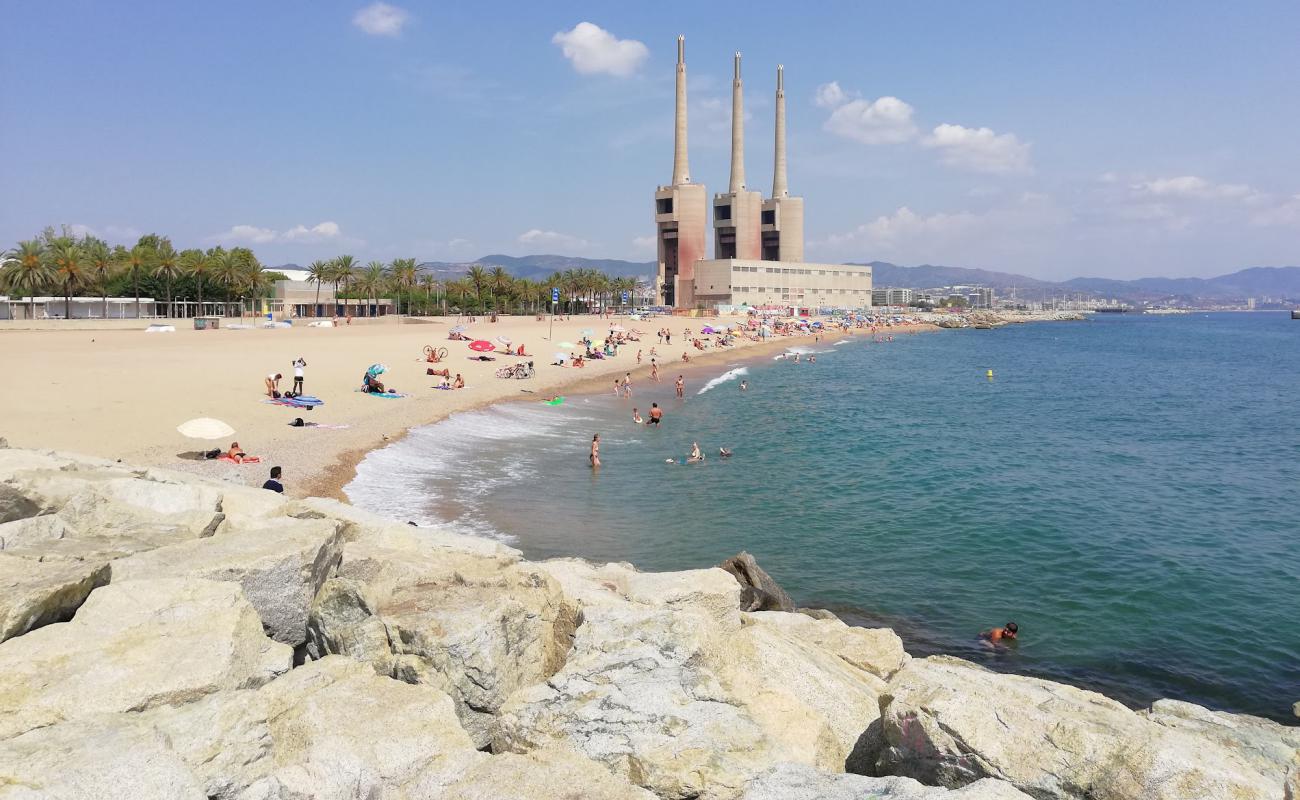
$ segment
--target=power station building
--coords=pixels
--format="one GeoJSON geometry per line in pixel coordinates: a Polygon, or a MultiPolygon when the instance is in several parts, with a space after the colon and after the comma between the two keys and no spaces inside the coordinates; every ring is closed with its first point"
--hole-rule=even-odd
{"type": "Polygon", "coordinates": [[[670,185],[656,187],[655,213],[658,266],[656,289],[658,303],[680,309],[709,308],[720,306],[767,306],[864,308],[872,305],[872,269],[861,266],[804,263],[804,199],[789,194],[786,164],[786,123],[783,67],[777,67],[774,171],[771,197],[765,200],[760,192],[749,190],[745,179],[743,92],[740,53],[734,55],[732,94],[731,164],[728,191],[714,195],[711,203],[714,238],[713,259],[705,258],[709,207],[705,186],[691,182],[688,163],[686,73],[683,36],[678,36],[677,47],[673,178],[670,185]]]}

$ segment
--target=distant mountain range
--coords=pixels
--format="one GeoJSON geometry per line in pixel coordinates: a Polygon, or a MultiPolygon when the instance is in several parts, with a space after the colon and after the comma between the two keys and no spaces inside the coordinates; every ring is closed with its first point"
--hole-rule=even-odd
{"type": "MultiPolygon", "coordinates": [[[[1213,278],[1145,278],[1130,280],[1080,277],[1061,282],[1046,281],[1013,273],[928,264],[910,267],[879,261],[865,263],[873,268],[873,283],[875,287],[928,288],[957,285],[976,285],[992,287],[1001,298],[1014,290],[1018,298],[1037,300],[1066,295],[1110,298],[1135,303],[1162,301],[1187,304],[1244,302],[1246,298],[1270,298],[1279,302],[1300,302],[1300,266],[1253,267],[1213,278]]],[[[517,277],[539,280],[569,269],[596,269],[613,276],[651,278],[656,270],[655,261],[636,262],[614,259],[595,259],[546,254],[519,256],[491,254],[469,262],[422,262],[421,269],[446,275],[461,275],[476,263],[488,268],[500,266],[517,277]]],[[[272,268],[279,271],[306,269],[296,264],[287,264],[272,268]]]]}

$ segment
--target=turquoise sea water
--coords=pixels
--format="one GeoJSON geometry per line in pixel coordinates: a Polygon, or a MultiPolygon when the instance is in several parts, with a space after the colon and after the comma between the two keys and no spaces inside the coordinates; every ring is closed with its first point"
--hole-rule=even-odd
{"type": "Polygon", "coordinates": [[[953,331],[873,343],[861,336],[792,343],[819,350],[815,364],[763,359],[698,392],[736,364],[688,376],[687,402],[674,400],[670,374],[662,384],[637,383],[632,401],[606,396],[573,399],[556,409],[531,401],[455,416],[368,456],[347,492],[355,503],[403,520],[455,524],[507,540],[533,558],[569,555],[630,562],[649,570],[702,567],[746,549],[803,604],[830,607],[851,623],[892,625],[915,654],[951,652],[989,666],[1088,686],[1135,704],[1167,696],[1287,720],[1300,691],[1300,325],[1282,313],[1157,316],[1099,315],[1091,322],[1020,325],[993,331],[953,331]],[[1007,652],[991,652],[975,642],[976,632],[1013,619],[1021,625],[1022,640],[1007,652]],[[647,410],[652,400],[667,408],[662,430],[632,425],[631,406],[647,410]],[[604,467],[593,476],[585,456],[593,432],[601,432],[604,467]],[[665,464],[686,454],[695,439],[711,457],[702,465],[665,464]],[[720,444],[735,449],[731,460],[716,457],[720,444]]]}

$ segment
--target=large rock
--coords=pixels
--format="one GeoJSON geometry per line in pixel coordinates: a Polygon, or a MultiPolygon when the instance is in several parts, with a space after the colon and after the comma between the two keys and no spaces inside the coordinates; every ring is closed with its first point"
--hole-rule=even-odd
{"type": "Polygon", "coordinates": [[[566,595],[584,607],[633,603],[649,608],[666,608],[704,614],[723,629],[737,630],[740,625],[739,605],[741,589],[731,576],[718,568],[664,573],[640,572],[630,564],[622,563],[593,564],[582,559],[563,558],[544,561],[533,565],[558,580],[566,595]]]}
{"type": "Polygon", "coordinates": [[[186,539],[211,536],[224,517],[220,510],[221,495],[218,489],[206,485],[164,483],[131,477],[95,482],[71,497],[56,513],[84,536],[109,535],[128,536],[149,541],[158,546],[186,539]]]}
{"type": "Polygon", "coordinates": [[[52,543],[70,536],[76,536],[76,531],[61,518],[53,513],[16,520],[0,524],[0,551],[5,550],[15,551],[24,548],[37,553],[44,548],[50,547],[52,543]]]}
{"type": "Polygon", "coordinates": [[[847,625],[837,618],[814,618],[801,613],[755,612],[744,616],[746,620],[779,629],[782,634],[806,645],[833,653],[850,665],[886,681],[910,661],[910,656],[905,652],[902,641],[893,630],[886,628],[866,628],[847,625]]]}
{"type": "Polygon", "coordinates": [[[158,705],[184,703],[221,690],[258,686],[290,668],[293,649],[265,638],[259,617],[234,583],[171,579],[152,581],[128,581],[95,589],[70,622],[49,625],[0,644],[0,739],[54,723],[105,712],[138,711],[158,705]]]}
{"type": "Polygon", "coordinates": [[[741,611],[779,611],[792,612],[796,610],[795,604],[789,596],[771,576],[759,566],[753,556],[744,550],[723,562],[718,566],[732,575],[742,588],[741,603],[741,611]]]}
{"type": "Polygon", "coordinates": [[[201,782],[190,767],[170,749],[168,742],[161,733],[144,726],[130,724],[115,714],[35,729],[15,738],[0,742],[0,800],[197,800],[210,800],[201,782]]]}
{"type": "Polygon", "coordinates": [[[565,668],[547,681],[518,691],[504,708],[492,741],[493,752],[527,752],[561,743],[605,764],[612,771],[668,800],[735,797],[749,777],[761,771],[771,759],[771,747],[763,729],[722,686],[715,671],[707,665],[719,661],[717,630],[704,614],[628,605],[587,608],[565,668]]]}
{"type": "Polygon", "coordinates": [[[410,682],[432,685],[452,695],[463,724],[480,747],[488,744],[492,719],[506,699],[517,689],[546,680],[561,667],[578,623],[577,611],[547,574],[517,561],[512,555],[483,556],[429,546],[419,533],[348,542],[337,577],[327,582],[313,604],[310,618],[308,651],[313,657],[336,652],[370,663],[377,672],[410,682]]]}
{"type": "Polygon", "coordinates": [[[958,789],[927,786],[909,778],[895,777],[868,777],[851,774],[832,774],[801,765],[785,763],[777,765],[745,786],[743,800],[1034,800],[1030,796],[1001,781],[983,779],[958,789]]]}
{"type": "Polygon", "coordinates": [[[0,552],[0,642],[18,636],[45,625],[70,619],[93,589],[107,582],[109,571],[106,564],[71,563],[46,563],[34,562],[0,552]]]}
{"type": "Polygon", "coordinates": [[[0,523],[6,523],[35,516],[41,512],[41,507],[28,496],[12,485],[5,483],[0,483],[0,523]]]}
{"type": "Polygon", "coordinates": [[[219,535],[185,541],[117,560],[112,565],[114,581],[167,577],[193,577],[237,582],[256,610],[268,635],[277,641],[296,647],[306,641],[307,617],[313,598],[338,564],[342,551],[341,525],[335,521],[276,518],[233,524],[228,521],[219,535]]]}
{"type": "Polygon", "coordinates": [[[656,800],[656,796],[609,772],[604,766],[578,754],[568,747],[555,746],[525,754],[499,754],[483,761],[442,793],[421,795],[446,800],[608,800],[656,800]]]}
{"type": "Polygon", "coordinates": [[[882,729],[885,746],[876,765],[879,773],[912,777],[927,783],[958,788],[986,776],[1004,780],[1035,797],[1089,800],[1276,800],[1283,795],[1284,773],[1237,744],[1155,722],[1099,694],[1043,680],[995,673],[949,656],[913,660],[891,679],[883,704],[882,729]]]}
{"type": "Polygon", "coordinates": [[[1285,774],[1300,767],[1300,728],[1281,725],[1273,721],[1248,715],[1213,711],[1194,704],[1175,700],[1163,699],[1155,702],[1145,714],[1148,719],[1163,726],[1191,733],[1202,739],[1214,742],[1240,755],[1262,774],[1285,774]]]}
{"type": "Polygon", "coordinates": [[[292,502],[286,507],[285,514],[300,518],[327,518],[342,521],[345,527],[345,537],[349,542],[365,540],[381,545],[406,547],[417,541],[424,547],[518,560],[522,557],[520,551],[482,537],[463,534],[440,527],[415,527],[397,522],[336,500],[323,498],[306,498],[292,502]]]}

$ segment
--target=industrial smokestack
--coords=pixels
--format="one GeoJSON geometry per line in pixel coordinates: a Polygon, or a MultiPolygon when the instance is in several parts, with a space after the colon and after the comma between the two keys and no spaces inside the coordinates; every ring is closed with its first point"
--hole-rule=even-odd
{"type": "Polygon", "coordinates": [[[731,168],[729,192],[734,194],[745,190],[744,159],[743,128],[743,89],[741,75],[741,55],[738,51],[734,57],[734,62],[732,124],[732,137],[731,168]]]}
{"type": "Polygon", "coordinates": [[[690,183],[687,149],[687,114],[686,69],[684,57],[684,36],[680,35],[677,40],[678,48],[678,56],[676,72],[676,96],[674,150],[673,186],[690,183]]]}
{"type": "Polygon", "coordinates": [[[775,159],[772,198],[782,198],[789,196],[787,180],[786,159],[786,131],[785,98],[783,87],[783,66],[778,65],[777,72],[775,138],[775,159]]]}

